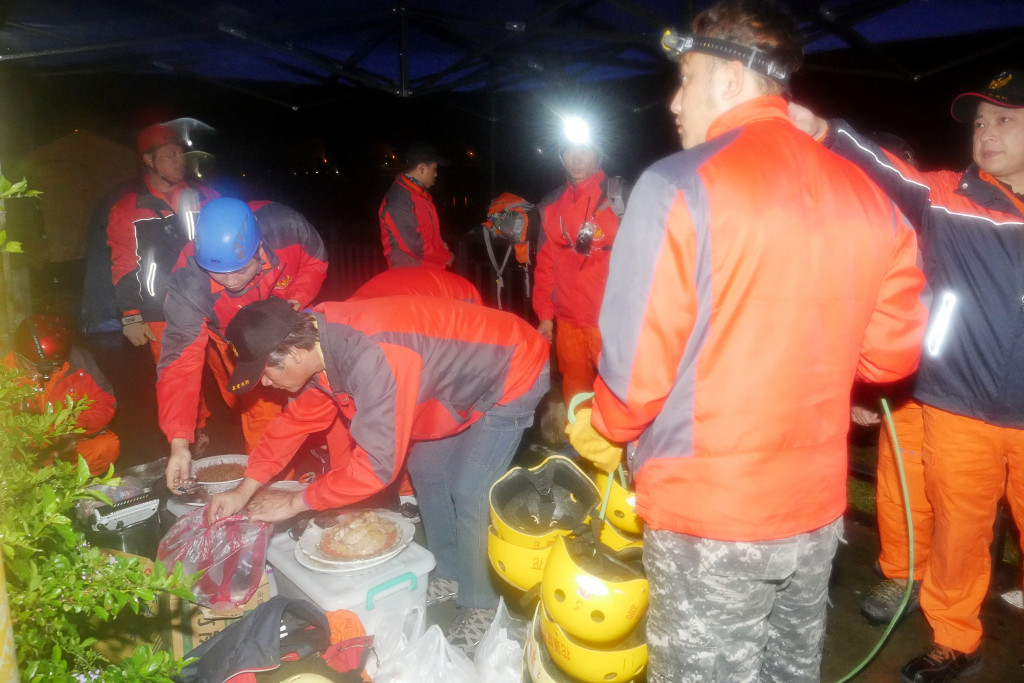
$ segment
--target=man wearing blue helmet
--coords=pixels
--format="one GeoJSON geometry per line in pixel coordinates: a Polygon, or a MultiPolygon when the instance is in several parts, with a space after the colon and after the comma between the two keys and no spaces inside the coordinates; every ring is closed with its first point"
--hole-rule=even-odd
{"type": "Polygon", "coordinates": [[[228,380],[236,362],[224,339],[224,330],[237,312],[249,303],[274,297],[288,301],[296,311],[313,303],[327,272],[326,252],[318,233],[301,214],[283,205],[265,201],[246,203],[236,199],[220,198],[207,203],[200,214],[195,237],[181,253],[170,280],[164,311],[167,322],[157,373],[158,424],[170,443],[170,457],[166,473],[167,485],[172,491],[189,477],[191,458],[189,446],[194,431],[205,357],[229,406],[240,412],[247,453],[256,444],[269,421],[280,412],[282,405],[259,390],[236,396],[228,391],[228,380]]]}

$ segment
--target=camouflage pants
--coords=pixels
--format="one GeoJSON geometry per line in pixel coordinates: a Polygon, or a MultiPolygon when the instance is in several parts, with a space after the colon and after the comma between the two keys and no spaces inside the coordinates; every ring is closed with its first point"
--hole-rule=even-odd
{"type": "Polygon", "coordinates": [[[819,680],[831,563],[844,528],[841,518],[817,530],[785,539],[761,542],[728,542],[709,540],[662,530],[645,532],[643,560],[651,588],[647,630],[649,654],[648,683],[737,683],[751,681],[807,682],[819,680]]]}

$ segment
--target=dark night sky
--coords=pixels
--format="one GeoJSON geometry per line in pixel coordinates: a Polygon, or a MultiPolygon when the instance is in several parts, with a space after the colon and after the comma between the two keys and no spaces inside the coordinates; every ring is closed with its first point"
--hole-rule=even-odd
{"type": "MultiPolygon", "coordinates": [[[[455,162],[443,171],[434,195],[451,231],[477,226],[491,197],[508,190],[536,200],[561,179],[560,169],[550,144],[555,110],[569,102],[583,103],[599,121],[607,147],[605,169],[633,180],[651,161],[679,149],[667,105],[675,86],[673,67],[669,62],[658,76],[563,89],[555,88],[499,94],[460,93],[401,99],[386,94],[335,86],[317,93],[321,103],[294,111],[267,100],[288,98],[291,86],[243,84],[264,98],[205,82],[169,78],[131,79],[101,75],[41,79],[28,72],[7,72],[6,79],[26,95],[20,108],[7,104],[4,149],[4,163],[79,126],[130,145],[133,130],[156,121],[191,115],[217,128],[218,134],[207,146],[217,156],[216,183],[234,195],[281,200],[306,213],[320,228],[340,231],[348,238],[375,238],[376,208],[395,170],[381,166],[386,154],[415,141],[430,140],[442,148],[455,162]]],[[[886,130],[907,138],[927,167],[959,167],[967,163],[967,132],[948,117],[948,106],[955,93],[980,86],[1015,57],[1008,48],[985,55],[985,50],[1005,37],[988,35],[885,47],[886,51],[919,72],[968,56],[966,63],[914,81],[857,74],[877,70],[879,57],[844,54],[812,55],[794,79],[794,96],[828,116],[842,115],[864,131],[886,130]]]]}

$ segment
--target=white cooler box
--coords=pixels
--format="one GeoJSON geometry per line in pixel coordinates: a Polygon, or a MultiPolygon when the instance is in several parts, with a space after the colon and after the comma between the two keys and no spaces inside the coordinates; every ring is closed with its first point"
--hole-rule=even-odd
{"type": "Polygon", "coordinates": [[[272,538],[267,551],[267,560],[274,570],[279,595],[308,600],[325,611],[346,609],[358,615],[367,634],[373,635],[382,618],[403,615],[415,607],[425,610],[428,575],[435,565],[435,559],[429,551],[413,541],[399,554],[383,563],[363,570],[338,574],[325,574],[312,571],[299,564],[294,555],[296,542],[285,533],[279,533],[272,538]]]}

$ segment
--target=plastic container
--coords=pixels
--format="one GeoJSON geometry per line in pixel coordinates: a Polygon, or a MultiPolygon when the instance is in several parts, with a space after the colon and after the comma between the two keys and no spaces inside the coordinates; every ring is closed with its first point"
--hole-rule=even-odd
{"type": "Polygon", "coordinates": [[[388,617],[401,617],[417,606],[425,610],[428,575],[436,564],[431,552],[412,541],[401,553],[383,563],[363,570],[334,574],[325,574],[312,571],[299,564],[294,555],[296,542],[286,533],[279,533],[272,538],[267,551],[267,560],[274,570],[280,595],[307,600],[327,611],[346,609],[358,615],[367,634],[374,634],[381,620],[388,617]]]}

